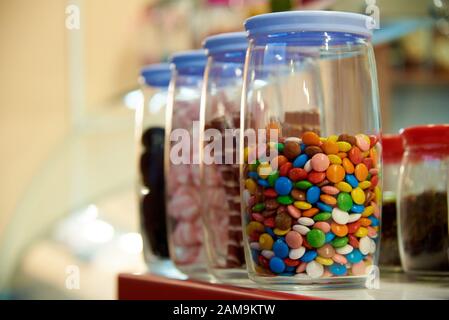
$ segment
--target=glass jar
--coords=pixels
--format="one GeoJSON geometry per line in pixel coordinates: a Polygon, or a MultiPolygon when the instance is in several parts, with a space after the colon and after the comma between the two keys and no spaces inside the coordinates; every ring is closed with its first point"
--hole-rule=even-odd
{"type": "Polygon", "coordinates": [[[415,275],[449,275],[448,199],[449,167],[449,125],[429,125],[407,128],[400,133],[403,138],[405,151],[401,166],[399,179],[398,198],[399,247],[402,266],[405,272],[415,275]]]}
{"type": "Polygon", "coordinates": [[[397,212],[396,208],[399,171],[403,154],[403,145],[401,135],[382,135],[383,159],[383,190],[382,213],[381,244],[379,259],[379,263],[382,270],[395,271],[399,271],[401,267],[398,245],[397,228],[397,212]]]}
{"type": "Polygon", "coordinates": [[[202,144],[201,179],[202,208],[201,212],[206,234],[205,246],[207,251],[209,270],[216,278],[226,282],[248,279],[244,259],[241,219],[239,169],[237,154],[237,135],[235,130],[240,129],[240,105],[244,63],[247,46],[247,39],[245,32],[222,34],[206,38],[203,45],[208,52],[208,62],[204,77],[204,85],[201,114],[203,118],[200,131],[202,144]]]}
{"type": "Polygon", "coordinates": [[[245,228],[245,250],[247,266],[250,278],[262,284],[283,287],[287,284],[301,288],[325,286],[362,286],[377,279],[377,253],[381,200],[379,131],[380,122],[375,61],[371,42],[370,17],[350,13],[323,11],[296,11],[261,15],[248,19],[245,24],[250,40],[245,68],[242,98],[243,132],[240,141],[244,148],[241,154],[242,196],[242,212],[245,228]]]}
{"type": "Polygon", "coordinates": [[[142,69],[140,80],[143,103],[136,109],[135,118],[136,138],[138,142],[138,149],[139,179],[137,189],[140,213],[141,232],[144,243],[144,257],[151,273],[170,274],[174,269],[169,257],[166,227],[165,188],[163,170],[163,160],[165,120],[168,86],[170,79],[171,73],[169,64],[162,63],[147,66],[142,69]]]}
{"type": "Polygon", "coordinates": [[[203,246],[203,230],[200,215],[201,198],[200,194],[199,155],[199,127],[200,105],[203,75],[207,60],[205,50],[197,50],[177,53],[170,58],[173,70],[169,88],[166,122],[166,129],[170,134],[166,136],[165,145],[165,164],[167,211],[167,232],[169,243],[169,250],[171,258],[178,269],[185,274],[192,277],[199,277],[206,274],[206,261],[203,246]]]}

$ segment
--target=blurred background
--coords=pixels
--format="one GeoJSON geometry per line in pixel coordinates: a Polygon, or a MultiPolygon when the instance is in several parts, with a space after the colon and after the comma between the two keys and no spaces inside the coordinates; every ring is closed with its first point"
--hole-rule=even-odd
{"type": "Polygon", "coordinates": [[[140,68],[145,64],[162,61],[175,51],[200,47],[205,36],[217,33],[242,30],[243,20],[255,14],[298,9],[327,9],[365,13],[369,4],[379,7],[380,29],[375,31],[373,39],[377,62],[384,132],[393,133],[404,127],[421,123],[449,123],[449,0],[342,0],[338,1],[262,0],[71,0],[0,0],[0,144],[2,153],[0,163],[0,298],[39,298],[116,299],[116,276],[118,272],[141,272],[145,270],[134,189],[136,170],[134,143],[134,109],[142,101],[137,82],[140,68]],[[68,284],[68,278],[79,273],[80,286],[68,284]]]}

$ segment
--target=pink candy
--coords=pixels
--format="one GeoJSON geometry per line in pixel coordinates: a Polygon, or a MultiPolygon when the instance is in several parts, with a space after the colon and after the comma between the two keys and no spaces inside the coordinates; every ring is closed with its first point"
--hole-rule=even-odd
{"type": "Polygon", "coordinates": [[[290,248],[295,249],[300,248],[303,242],[303,238],[302,237],[298,232],[294,231],[291,231],[286,234],[285,239],[286,242],[290,248]]]}
{"type": "Polygon", "coordinates": [[[330,186],[323,186],[321,189],[322,192],[326,194],[332,195],[336,195],[340,192],[336,187],[330,186]]]}
{"type": "Polygon", "coordinates": [[[296,219],[297,219],[301,217],[301,211],[292,205],[288,205],[287,207],[287,211],[290,215],[292,217],[296,219]]]}
{"type": "Polygon", "coordinates": [[[330,163],[328,156],[322,153],[318,153],[314,155],[311,160],[311,165],[313,169],[314,170],[318,172],[324,172],[329,167],[330,163]]]}
{"type": "Polygon", "coordinates": [[[322,221],[318,221],[320,222],[316,222],[313,227],[315,229],[319,229],[323,231],[324,233],[328,233],[331,229],[331,225],[330,227],[329,223],[322,221]]]}

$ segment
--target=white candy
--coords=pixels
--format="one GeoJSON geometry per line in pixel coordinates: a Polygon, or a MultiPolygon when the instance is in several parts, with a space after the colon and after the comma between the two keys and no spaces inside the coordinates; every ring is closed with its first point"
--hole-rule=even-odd
{"type": "Polygon", "coordinates": [[[322,265],[315,261],[312,261],[308,263],[306,267],[306,273],[312,278],[318,278],[322,276],[324,272],[324,268],[322,265]]]}
{"type": "Polygon", "coordinates": [[[307,234],[310,230],[307,226],[303,225],[295,225],[291,228],[295,231],[301,234],[302,235],[307,235],[307,234]]]}
{"type": "Polygon", "coordinates": [[[349,215],[348,213],[337,208],[333,208],[332,213],[332,217],[335,222],[339,224],[344,225],[348,223],[349,215]]]}
{"type": "Polygon", "coordinates": [[[313,223],[315,223],[313,219],[306,217],[302,217],[297,220],[299,224],[306,226],[311,226],[315,224],[313,223]]]}
{"type": "Polygon", "coordinates": [[[273,251],[269,250],[262,250],[262,253],[261,251],[262,256],[268,259],[270,259],[275,255],[273,251]]]}
{"type": "Polygon", "coordinates": [[[302,247],[295,249],[291,249],[289,253],[289,258],[293,260],[296,260],[302,257],[304,254],[306,250],[305,247],[300,246],[302,247]]]}
{"type": "Polygon", "coordinates": [[[361,218],[362,214],[358,213],[359,214],[349,214],[348,223],[351,223],[357,221],[361,218]]]}
{"type": "Polygon", "coordinates": [[[251,241],[250,246],[251,249],[260,250],[260,246],[259,242],[252,242],[251,241]]]}
{"type": "Polygon", "coordinates": [[[359,242],[359,249],[362,254],[367,255],[371,250],[371,241],[372,241],[369,237],[365,236],[366,237],[362,237],[359,242]]]}
{"type": "Polygon", "coordinates": [[[302,141],[300,138],[296,137],[289,137],[285,139],[285,142],[291,141],[299,143],[303,142],[302,141]]]}
{"type": "Polygon", "coordinates": [[[306,172],[310,172],[312,169],[311,160],[309,160],[305,163],[304,168],[304,169],[306,172]]]}
{"type": "Polygon", "coordinates": [[[351,253],[353,251],[353,247],[350,245],[348,244],[340,248],[337,248],[336,251],[338,254],[345,255],[351,253]]]}
{"type": "Polygon", "coordinates": [[[371,238],[370,241],[371,239],[371,243],[370,252],[368,252],[372,254],[375,253],[376,249],[376,245],[375,240],[374,242],[371,238]]]}

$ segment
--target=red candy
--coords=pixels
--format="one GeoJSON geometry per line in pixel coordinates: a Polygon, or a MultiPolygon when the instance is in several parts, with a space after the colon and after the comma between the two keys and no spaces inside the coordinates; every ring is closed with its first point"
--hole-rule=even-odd
{"type": "Polygon", "coordinates": [[[275,221],[274,217],[270,217],[270,218],[265,219],[263,223],[264,225],[268,227],[273,228],[275,227],[275,221]]]}
{"type": "Polygon", "coordinates": [[[350,234],[354,233],[360,228],[361,224],[359,221],[354,222],[349,224],[347,224],[348,229],[348,233],[350,234]]]}
{"type": "Polygon", "coordinates": [[[348,156],[351,161],[354,165],[356,165],[362,162],[362,156],[361,152],[359,148],[355,146],[354,145],[348,153],[348,156]]]}
{"type": "Polygon", "coordinates": [[[285,258],[284,261],[285,265],[290,267],[294,267],[299,265],[300,261],[298,260],[294,260],[287,258],[285,258]]]}
{"type": "Polygon", "coordinates": [[[369,171],[373,166],[373,160],[370,158],[364,158],[362,162],[367,168],[369,171]]]}
{"type": "Polygon", "coordinates": [[[288,172],[288,176],[291,180],[295,182],[297,181],[304,180],[306,179],[308,174],[307,173],[304,169],[300,168],[293,168],[288,172]]]}
{"type": "Polygon", "coordinates": [[[290,162],[288,162],[286,163],[280,167],[279,172],[280,176],[287,176],[289,172],[293,167],[292,163],[290,162]]]}
{"type": "Polygon", "coordinates": [[[259,255],[258,259],[259,265],[260,265],[265,268],[268,268],[269,267],[269,263],[267,259],[264,256],[260,255],[259,255]]]}
{"type": "Polygon", "coordinates": [[[372,188],[376,187],[379,181],[378,175],[374,175],[373,177],[372,175],[371,182],[371,186],[372,188]]]}
{"type": "Polygon", "coordinates": [[[378,141],[378,137],[373,135],[371,135],[369,136],[370,142],[370,148],[374,147],[378,141]]]}
{"type": "Polygon", "coordinates": [[[278,196],[278,195],[274,189],[270,188],[264,191],[264,196],[270,198],[274,198],[278,196]]]}
{"type": "Polygon", "coordinates": [[[349,244],[354,248],[359,248],[359,243],[357,239],[354,235],[350,234],[348,236],[349,240],[349,244]]]}
{"type": "Polygon", "coordinates": [[[314,184],[318,184],[323,181],[326,177],[326,173],[325,172],[321,172],[311,171],[308,175],[307,179],[312,183],[314,184]]]}

